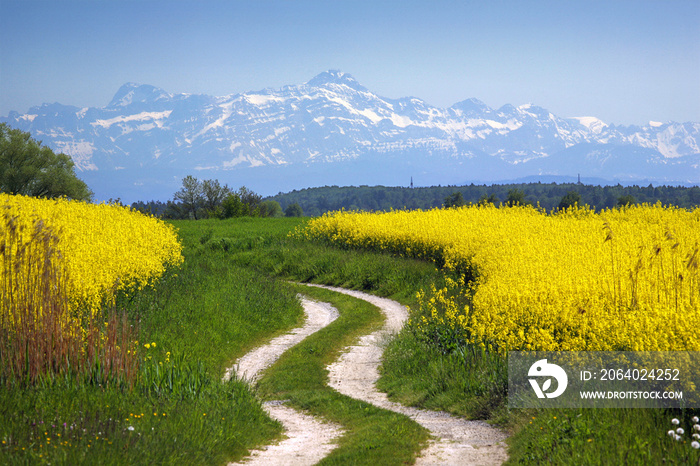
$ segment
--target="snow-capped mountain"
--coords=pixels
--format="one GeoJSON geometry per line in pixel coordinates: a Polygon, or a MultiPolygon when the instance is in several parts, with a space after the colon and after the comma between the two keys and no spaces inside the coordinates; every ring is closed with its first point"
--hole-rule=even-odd
{"type": "Polygon", "coordinates": [[[29,132],[45,144],[72,157],[82,177],[101,198],[118,197],[125,199],[170,198],[184,175],[218,179],[233,186],[246,185],[265,193],[325,184],[406,184],[410,175],[424,185],[498,180],[533,175],[580,175],[629,182],[700,183],[700,123],[650,123],[643,127],[609,125],[593,117],[561,118],[540,107],[528,105],[491,108],[476,99],[465,100],[445,109],[434,107],[417,98],[386,99],[361,86],[350,74],[328,70],[303,84],[219,97],[170,93],[150,85],[124,84],[105,108],[82,108],[58,104],[45,104],[22,115],[14,111],[0,121],[29,132]]]}

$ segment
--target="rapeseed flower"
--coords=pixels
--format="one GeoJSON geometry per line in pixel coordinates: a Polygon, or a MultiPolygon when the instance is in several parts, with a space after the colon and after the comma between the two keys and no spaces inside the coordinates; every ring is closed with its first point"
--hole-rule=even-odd
{"type": "Polygon", "coordinates": [[[114,204],[92,204],[64,199],[42,199],[18,195],[0,194],[0,204],[4,218],[0,222],[0,245],[5,245],[0,256],[0,273],[7,273],[11,262],[20,249],[31,242],[33,233],[39,223],[51,229],[59,238],[58,246],[65,271],[68,293],[73,307],[87,308],[94,312],[113,299],[115,290],[133,291],[141,289],[160,277],[168,266],[176,266],[182,262],[182,247],[172,226],[157,219],[114,204]],[[10,244],[10,229],[20,236],[19,241],[15,240],[10,244]]]}
{"type": "Polygon", "coordinates": [[[647,351],[700,350],[696,329],[700,327],[700,209],[688,210],[656,204],[633,206],[597,212],[587,207],[575,207],[551,215],[533,206],[510,207],[479,206],[421,211],[395,211],[384,213],[336,212],[311,220],[302,234],[309,238],[348,248],[373,250],[432,261],[466,279],[460,286],[468,304],[459,304],[450,284],[443,289],[425,290],[419,297],[420,305],[410,322],[418,327],[436,324],[455,331],[474,343],[506,350],[602,351],[606,350],[647,351]]]}

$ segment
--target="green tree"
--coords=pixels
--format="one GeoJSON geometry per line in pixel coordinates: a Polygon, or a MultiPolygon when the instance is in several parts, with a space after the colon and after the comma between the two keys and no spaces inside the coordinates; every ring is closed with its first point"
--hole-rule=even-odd
{"type": "Polygon", "coordinates": [[[62,153],[56,154],[49,148],[31,138],[30,134],[17,129],[13,129],[4,123],[0,123],[0,192],[40,197],[53,198],[65,196],[71,199],[90,201],[93,194],[84,182],[75,175],[74,164],[70,157],[62,153]]]}
{"type": "Polygon", "coordinates": [[[500,202],[498,197],[497,197],[495,193],[491,193],[490,195],[482,195],[478,201],[478,205],[482,205],[483,206],[489,204],[495,205],[500,202]]]}
{"type": "Polygon", "coordinates": [[[576,191],[568,191],[562,198],[558,206],[559,209],[566,209],[573,206],[577,205],[581,203],[581,198],[580,194],[576,191]]]}
{"type": "Polygon", "coordinates": [[[174,194],[173,198],[176,202],[179,201],[182,205],[182,210],[193,219],[197,220],[197,213],[204,201],[202,183],[194,177],[189,175],[182,180],[182,188],[174,194]]]}
{"type": "Polygon", "coordinates": [[[243,185],[240,189],[239,187],[238,195],[240,199],[244,206],[245,211],[243,215],[253,216],[257,216],[260,214],[259,210],[259,206],[262,200],[262,196],[250,190],[243,185]]]}
{"type": "Polygon", "coordinates": [[[525,194],[523,190],[516,188],[514,188],[508,191],[507,198],[505,204],[508,206],[526,205],[527,203],[525,198],[525,194]]]}
{"type": "Polygon", "coordinates": [[[629,194],[626,194],[619,197],[618,197],[617,201],[617,205],[620,206],[626,206],[631,205],[636,203],[635,197],[629,194]]]}
{"type": "Polygon", "coordinates": [[[457,191],[446,197],[443,204],[445,208],[460,207],[464,206],[466,204],[461,192],[457,191]]]}
{"type": "Polygon", "coordinates": [[[259,207],[260,217],[282,217],[282,210],[279,202],[272,200],[267,200],[260,203],[259,207]]]}
{"type": "Polygon", "coordinates": [[[700,187],[694,186],[696,187],[691,187],[688,192],[688,200],[689,206],[696,206],[700,205],[700,187]]]}
{"type": "Polygon", "coordinates": [[[238,193],[230,192],[222,202],[222,216],[225,218],[239,217],[245,215],[245,207],[238,193]]]}
{"type": "Polygon", "coordinates": [[[288,205],[286,209],[285,210],[285,216],[290,217],[302,217],[303,215],[303,211],[301,207],[298,203],[293,203],[289,205],[288,205]]]}
{"type": "Polygon", "coordinates": [[[205,209],[210,216],[214,213],[221,209],[221,205],[226,196],[231,193],[231,189],[227,185],[221,186],[218,180],[205,180],[201,182],[202,196],[202,202],[205,209]]]}

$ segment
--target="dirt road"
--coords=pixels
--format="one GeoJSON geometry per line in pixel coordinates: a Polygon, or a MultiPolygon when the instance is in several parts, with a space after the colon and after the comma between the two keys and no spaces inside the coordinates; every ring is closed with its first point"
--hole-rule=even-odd
{"type": "MultiPolygon", "coordinates": [[[[429,430],[434,438],[418,459],[416,465],[501,465],[507,458],[504,433],[482,421],[468,421],[445,413],[406,407],[388,400],[386,395],[376,389],[375,384],[379,377],[378,371],[383,350],[383,343],[389,335],[400,330],[408,317],[407,309],[395,301],[352,290],[318,285],[308,285],[320,287],[368,301],[378,307],[386,316],[385,326],[380,330],[362,337],[356,345],[348,347],[336,362],[328,366],[330,386],[345,395],[368,402],[382,408],[405,414],[429,430]]],[[[339,426],[332,425],[284,406],[282,402],[269,402],[264,404],[271,416],[284,424],[288,438],[280,443],[255,452],[241,464],[266,465],[314,465],[333,450],[335,440],[343,433],[339,426]]],[[[234,372],[252,382],[258,381],[262,371],[276,360],[284,351],[337,318],[337,310],[328,304],[301,298],[308,319],[304,326],[278,338],[244,356],[226,373],[227,378],[234,372]]]]}

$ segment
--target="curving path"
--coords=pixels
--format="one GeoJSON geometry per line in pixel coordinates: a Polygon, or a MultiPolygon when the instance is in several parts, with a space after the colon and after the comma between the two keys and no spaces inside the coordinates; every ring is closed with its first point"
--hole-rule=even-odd
{"type": "MultiPolygon", "coordinates": [[[[287,438],[277,444],[268,446],[261,450],[255,450],[241,463],[231,463],[229,464],[264,465],[308,465],[317,463],[326,456],[336,447],[335,443],[342,433],[340,426],[320,421],[319,419],[284,406],[281,401],[264,402],[263,407],[271,417],[281,422],[285,429],[287,438]]],[[[277,360],[286,350],[300,342],[308,336],[333,322],[338,316],[338,311],[329,304],[312,301],[299,296],[307,318],[304,326],[293,330],[248,353],[238,360],[235,365],[227,370],[224,376],[225,381],[234,374],[252,383],[258,381],[263,371],[277,360]]]]}
{"type": "Polygon", "coordinates": [[[428,447],[417,460],[416,465],[501,465],[507,458],[505,440],[507,436],[501,431],[482,421],[468,421],[446,413],[407,407],[389,400],[386,394],[378,391],[374,385],[379,378],[379,367],[383,350],[382,343],[389,334],[398,332],[408,317],[407,309],[395,301],[348,289],[309,284],[362,299],[380,308],[386,316],[386,323],[383,329],[362,337],[357,345],[348,347],[338,361],[328,366],[330,386],[345,395],[368,402],[382,408],[405,414],[429,430],[434,437],[428,447]]]}
{"type": "MultiPolygon", "coordinates": [[[[329,386],[345,395],[371,403],[379,407],[407,415],[429,430],[434,438],[416,461],[417,465],[499,465],[507,459],[504,433],[482,421],[469,421],[455,417],[447,413],[411,408],[388,400],[386,395],[376,389],[375,384],[379,377],[379,367],[383,350],[382,345],[387,336],[400,330],[408,317],[407,309],[395,301],[352,290],[320,285],[310,285],[345,294],[367,301],[380,308],[386,317],[385,326],[380,330],[362,337],[356,345],[348,347],[338,360],[327,367],[329,371],[329,386]]],[[[278,419],[285,427],[287,438],[279,443],[254,452],[240,464],[253,465],[308,465],[317,463],[331,452],[342,432],[339,426],[322,422],[315,418],[284,406],[282,401],[264,403],[264,407],[272,417],[278,419]]],[[[327,303],[320,303],[300,297],[307,316],[306,324],[248,353],[226,372],[224,379],[230,378],[234,372],[240,377],[254,383],[259,379],[263,370],[268,367],[287,349],[303,340],[307,336],[329,324],[339,316],[337,310],[327,303]]]]}

